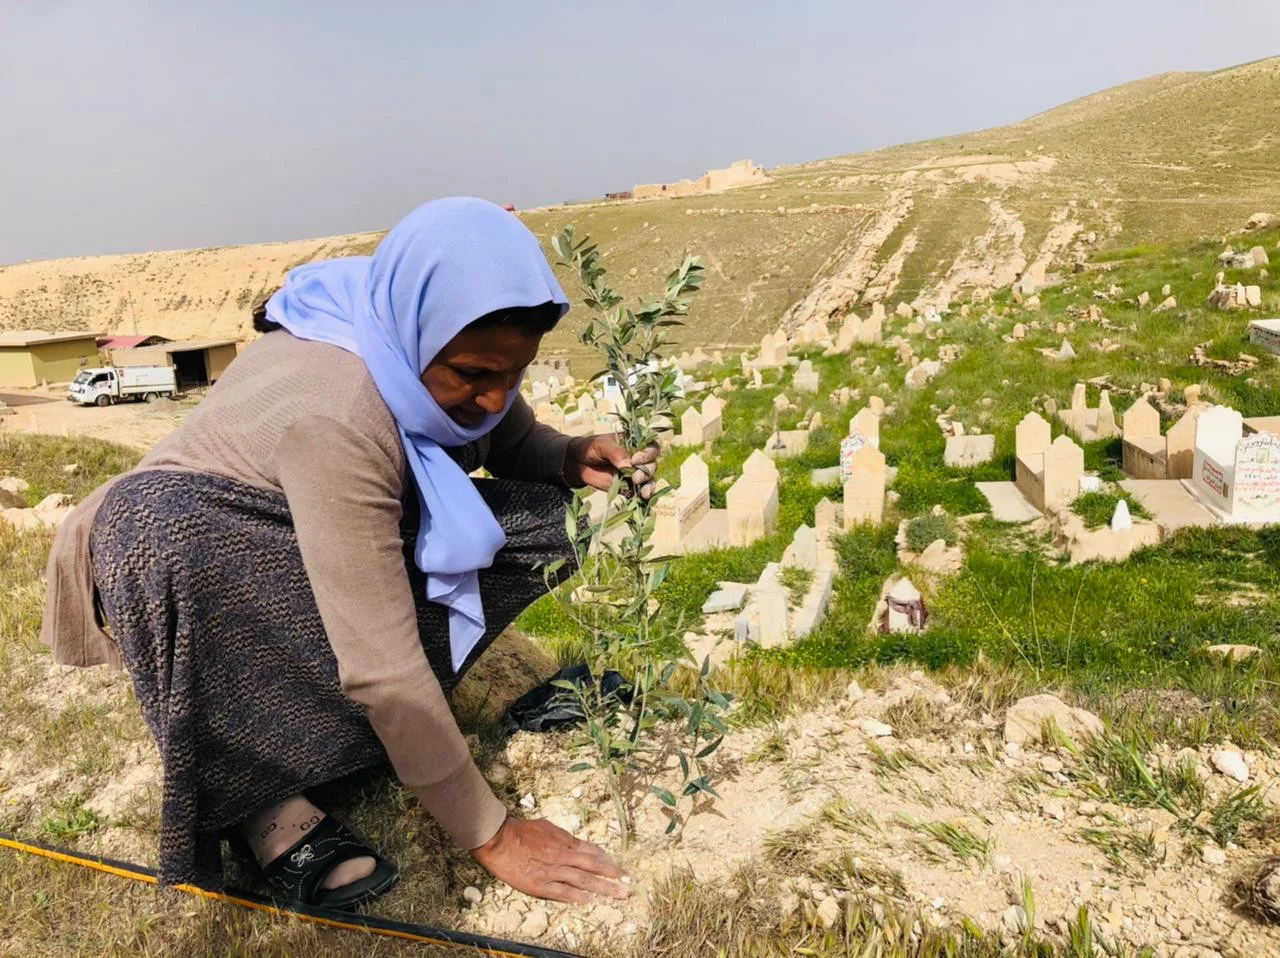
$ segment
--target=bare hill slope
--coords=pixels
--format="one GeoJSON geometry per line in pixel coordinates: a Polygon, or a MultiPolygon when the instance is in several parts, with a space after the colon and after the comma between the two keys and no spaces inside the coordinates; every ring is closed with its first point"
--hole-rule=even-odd
{"type": "MultiPolygon", "coordinates": [[[[718,194],[552,208],[524,213],[525,221],[542,237],[570,222],[595,236],[619,265],[615,281],[624,292],[649,292],[685,249],[699,252],[709,265],[709,280],[690,317],[687,342],[745,344],[785,320],[816,314],[838,315],[876,301],[938,307],[1009,284],[1032,263],[1059,271],[1098,245],[1127,245],[1238,229],[1255,210],[1280,211],[1280,136],[1273,119],[1280,111],[1280,57],[1215,72],[1163,74],[1097,93],[1006,127],[771,170],[765,184],[718,194]]],[[[60,260],[0,267],[0,327],[87,328],[193,336],[249,337],[248,306],[293,266],[313,259],[369,251],[379,233],[278,244],[60,260]]],[[[556,334],[555,346],[571,345],[572,323],[556,334]]]]}

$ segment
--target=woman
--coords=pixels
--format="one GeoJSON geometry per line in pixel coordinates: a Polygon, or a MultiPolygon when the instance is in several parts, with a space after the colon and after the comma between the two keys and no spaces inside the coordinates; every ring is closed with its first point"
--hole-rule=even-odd
{"type": "Polygon", "coordinates": [[[511,819],[476,767],[444,697],[503,627],[546,588],[541,566],[570,552],[563,521],[568,486],[606,487],[625,468],[649,495],[652,452],[631,459],[611,436],[569,438],[535,421],[517,388],[542,339],[569,308],[534,236],[512,215],[480,199],[448,199],[426,204],[392,229],[372,255],[300,266],[266,305],[269,332],[245,350],[178,430],[148,453],[138,468],[94,492],[61,529],[51,554],[44,638],[69,665],[124,664],[165,764],[159,875],[164,883],[219,881],[219,835],[239,837],[275,889],[302,902],[349,909],[391,888],[397,871],[303,796],[308,788],[386,761],[450,835],[496,877],[531,895],[570,901],[626,896],[619,869],[607,854],[546,822],[511,819]],[[483,465],[498,479],[473,481],[466,475],[483,465]]]}

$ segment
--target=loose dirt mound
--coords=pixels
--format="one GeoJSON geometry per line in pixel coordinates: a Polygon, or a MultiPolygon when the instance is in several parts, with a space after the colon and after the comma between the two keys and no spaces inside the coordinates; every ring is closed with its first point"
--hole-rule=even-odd
{"type": "MultiPolygon", "coordinates": [[[[639,838],[630,850],[617,850],[608,800],[598,779],[567,773],[563,740],[521,733],[504,750],[518,792],[532,796],[539,813],[588,839],[613,847],[646,890],[670,873],[688,868],[704,889],[727,889],[744,867],[755,876],[752,908],[776,911],[783,922],[821,921],[824,900],[869,896],[938,926],[970,919],[986,930],[1015,934],[1024,920],[1024,887],[1034,891],[1037,927],[1053,934],[1085,904],[1109,940],[1166,947],[1169,954],[1261,954],[1280,947],[1280,935],[1235,914],[1228,901],[1234,870],[1247,858],[1230,842],[1225,850],[1187,829],[1165,810],[1114,804],[1092,793],[1090,763],[1065,749],[1005,746],[1002,716],[985,713],[917,673],[895,675],[877,692],[855,691],[827,709],[800,714],[774,728],[736,731],[725,742],[717,786],[723,798],[698,810],[676,840],[662,837],[667,817],[657,800],[644,799],[637,814],[639,838]]],[[[469,915],[469,928],[506,933],[543,929],[541,940],[604,954],[623,950],[665,904],[642,895],[584,910],[544,904],[496,887],[469,915]]],[[[1149,755],[1150,766],[1186,764],[1202,776],[1211,801],[1227,794],[1236,784],[1210,770],[1210,754],[1149,755]]],[[[1268,780],[1280,763],[1248,754],[1253,781],[1268,780]]]]}

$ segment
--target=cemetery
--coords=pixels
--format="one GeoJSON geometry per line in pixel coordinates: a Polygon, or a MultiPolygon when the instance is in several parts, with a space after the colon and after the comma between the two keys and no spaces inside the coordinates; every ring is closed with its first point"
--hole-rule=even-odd
{"type": "MultiPolygon", "coordinates": [[[[1280,290],[1259,276],[1263,305],[1206,303],[1214,278],[1201,245],[1120,256],[1105,271],[1055,274],[1034,264],[997,291],[950,304],[894,297],[789,319],[745,345],[692,337],[653,363],[676,387],[655,439],[661,450],[645,562],[670,565],[642,608],[681,690],[711,688],[727,702],[720,749],[698,760],[715,794],[665,796],[633,782],[630,843],[621,841],[605,773],[582,758],[578,731],[498,733],[504,710],[531,685],[584,658],[582,629],[566,609],[591,598],[574,579],[527,610],[452,700],[486,778],[507,803],[620,855],[645,893],[628,902],[554,906],[491,883],[436,830],[404,837],[417,812],[358,793],[349,802],[405,862],[411,887],[431,886],[458,927],[604,955],[630,955],[690,895],[714,896],[710,914],[754,921],[736,902],[763,901],[765,928],[788,928],[803,955],[839,932],[901,923],[906,943],[942,942],[969,923],[990,940],[1014,941],[1027,927],[1061,945],[1085,906],[1121,956],[1151,943],[1236,942],[1218,955],[1280,953],[1280,933],[1221,902],[1240,874],[1252,874],[1274,851],[1280,644],[1280,365],[1269,338],[1280,290]],[[1161,309],[1139,293],[1166,289],[1189,306],[1161,309]]],[[[57,691],[5,689],[44,725],[0,744],[0,777],[8,828],[61,838],[91,852],[145,858],[153,843],[158,763],[119,680],[59,677],[57,691]],[[90,744],[103,727],[127,746],[127,756],[95,757],[90,744]],[[56,777],[27,756],[57,756],[56,777]]],[[[42,551],[72,502],[130,462],[127,453],[85,439],[1,436],[0,533],[17,558],[0,576],[18,598],[14,621],[32,619],[42,551]]],[[[576,438],[617,431],[628,376],[602,377],[577,357],[532,368],[521,388],[538,421],[576,438]]],[[[688,720],[664,717],[649,771],[658,790],[682,775],[673,742],[688,720]]],[[[609,521],[607,495],[586,497],[591,520],[609,521]]],[[[24,646],[12,676],[38,662],[24,646]]]]}

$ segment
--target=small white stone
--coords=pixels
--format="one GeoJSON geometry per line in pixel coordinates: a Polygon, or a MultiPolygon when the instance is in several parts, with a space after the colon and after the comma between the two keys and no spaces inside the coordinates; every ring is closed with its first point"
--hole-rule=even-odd
{"type": "Polygon", "coordinates": [[[540,938],[548,929],[548,914],[543,908],[532,908],[524,919],[519,929],[520,937],[527,940],[540,938]]]}
{"type": "Polygon", "coordinates": [[[1212,764],[1217,771],[1239,782],[1244,783],[1249,779],[1249,771],[1242,755],[1238,752],[1231,750],[1223,749],[1213,753],[1211,760],[1212,764]]]}
{"type": "Polygon", "coordinates": [[[583,824],[581,817],[576,814],[570,813],[565,815],[557,816],[552,819],[553,823],[564,830],[570,833],[576,833],[582,828],[583,824]]]}
{"type": "Polygon", "coordinates": [[[519,802],[519,806],[527,810],[532,810],[536,808],[537,802],[534,796],[530,793],[522,797],[519,802]]]}
{"type": "Polygon", "coordinates": [[[1006,929],[1013,933],[1019,933],[1024,929],[1026,922],[1026,914],[1021,906],[1012,905],[1002,913],[1002,921],[1006,929]]]}
{"type": "Polygon", "coordinates": [[[828,897],[818,904],[816,911],[818,921],[824,929],[830,929],[838,922],[840,915],[840,907],[838,902],[833,898],[828,897]]]}
{"type": "Polygon", "coordinates": [[[1226,852],[1221,848],[1211,845],[1205,845],[1202,850],[1201,855],[1203,861],[1208,865],[1219,866],[1225,864],[1227,859],[1226,852]]]}
{"type": "Polygon", "coordinates": [[[936,897],[931,902],[931,906],[936,910],[940,910],[944,908],[946,904],[946,899],[943,897],[936,897]]]}
{"type": "Polygon", "coordinates": [[[1051,774],[1055,774],[1063,771],[1064,766],[1061,760],[1053,756],[1046,756],[1041,759],[1040,766],[1043,771],[1051,774]]]}
{"type": "Polygon", "coordinates": [[[477,905],[483,900],[483,892],[474,886],[466,886],[462,892],[462,896],[465,902],[473,905],[477,905]]]}
{"type": "Polygon", "coordinates": [[[857,680],[852,680],[845,689],[845,699],[853,704],[862,701],[865,697],[865,693],[857,680]]]}
{"type": "Polygon", "coordinates": [[[878,720],[869,718],[864,718],[858,724],[862,731],[867,735],[874,738],[891,737],[894,733],[892,726],[878,720]]]}

